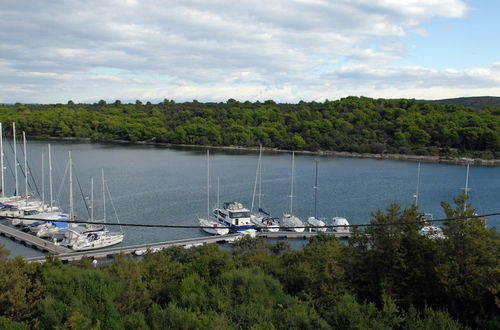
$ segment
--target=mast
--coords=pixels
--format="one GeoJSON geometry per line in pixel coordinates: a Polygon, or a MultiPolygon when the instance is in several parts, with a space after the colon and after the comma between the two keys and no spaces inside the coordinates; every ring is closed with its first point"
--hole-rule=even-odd
{"type": "MultiPolygon", "coordinates": [[[[468,189],[469,173],[470,166],[469,162],[467,162],[466,177],[464,192],[464,193],[467,198],[468,194],[469,188],[468,189]]],[[[466,212],[467,205],[467,201],[465,201],[464,204],[464,212],[466,212]]]]}
{"type": "Polygon", "coordinates": [[[23,132],[23,142],[24,160],[25,178],[25,188],[26,202],[27,205],[28,201],[28,196],[29,198],[28,189],[28,171],[27,162],[26,143],[26,138],[24,130],[23,132]]]}
{"type": "Polygon", "coordinates": [[[209,153],[209,149],[207,149],[207,220],[211,219],[210,218],[209,216],[210,212],[209,191],[210,193],[210,177],[209,179],[210,171],[209,153]]]}
{"type": "Polygon", "coordinates": [[[291,179],[291,185],[290,202],[290,215],[294,214],[293,213],[293,202],[294,180],[294,152],[292,152],[292,162],[291,179]]]}
{"type": "Polygon", "coordinates": [[[104,171],[103,167],[101,172],[102,176],[102,184],[103,202],[103,213],[104,213],[103,217],[103,221],[106,222],[106,201],[105,184],[104,175],[104,171]]]}
{"type": "Polygon", "coordinates": [[[258,197],[258,205],[259,213],[261,208],[262,185],[262,145],[260,145],[259,154],[259,163],[258,168],[259,174],[259,178],[258,197]]]}
{"type": "Polygon", "coordinates": [[[49,206],[50,204],[50,210],[53,211],[53,200],[52,181],[52,170],[51,151],[51,147],[49,143],[48,145],[48,149],[49,173],[49,193],[50,201],[49,206]]]}
{"type": "Polygon", "coordinates": [[[0,123],[0,158],[1,178],[1,197],[4,198],[5,196],[5,192],[4,194],[5,189],[4,182],[4,161],[3,142],[3,132],[2,123],[0,123]]]}
{"type": "Polygon", "coordinates": [[[317,200],[318,182],[318,161],[316,158],[315,163],[315,184],[313,188],[314,190],[314,218],[317,219],[317,200]]]}
{"type": "MultiPolygon", "coordinates": [[[[260,149],[258,163],[256,171],[254,186],[251,207],[250,211],[253,212],[254,205],[257,188],[259,177],[259,172],[261,164],[261,157],[262,147],[260,147],[260,149]]],[[[260,199],[259,201],[259,208],[260,206],[260,199]]]]}
{"type": "Polygon", "coordinates": [[[91,177],[91,197],[90,206],[91,210],[90,219],[92,222],[94,218],[94,179],[95,178],[91,177]]]}
{"type": "Polygon", "coordinates": [[[219,177],[217,177],[217,208],[220,208],[219,193],[219,177]]]}
{"type": "Polygon", "coordinates": [[[69,156],[69,189],[68,187],[69,193],[69,218],[72,222],[74,219],[74,215],[73,196],[73,191],[72,172],[72,164],[71,151],[68,152],[69,156]]]}
{"type": "Polygon", "coordinates": [[[418,162],[417,177],[417,179],[416,192],[414,196],[415,200],[415,206],[418,206],[419,191],[420,169],[421,164],[422,163],[418,162]]]}
{"type": "Polygon", "coordinates": [[[15,123],[14,122],[12,123],[13,127],[13,139],[14,159],[14,166],[15,186],[15,196],[19,196],[18,177],[18,173],[17,168],[18,164],[17,157],[16,135],[15,123]]]}
{"type": "Polygon", "coordinates": [[[42,179],[41,177],[42,185],[42,205],[44,211],[46,207],[45,200],[45,189],[44,168],[44,154],[42,151],[41,156],[41,161],[42,161],[41,165],[42,179]]]}

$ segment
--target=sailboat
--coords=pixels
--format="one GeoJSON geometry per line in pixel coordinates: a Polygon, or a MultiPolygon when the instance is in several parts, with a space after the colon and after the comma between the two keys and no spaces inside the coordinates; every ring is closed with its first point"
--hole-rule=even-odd
{"type": "MultiPolygon", "coordinates": [[[[433,215],[430,213],[425,213],[422,220],[425,225],[419,229],[418,233],[423,236],[425,236],[431,239],[436,239],[436,238],[440,239],[445,237],[442,227],[434,226],[432,223],[433,219],[433,215]]],[[[418,207],[419,195],[419,188],[420,172],[421,164],[419,161],[417,169],[417,180],[416,193],[414,194],[415,202],[415,206],[418,207]]]]}
{"type": "MultiPolygon", "coordinates": [[[[17,160],[16,136],[15,123],[13,123],[13,132],[14,154],[15,192],[14,196],[5,196],[4,163],[3,136],[3,130],[1,122],[0,124],[0,161],[1,183],[0,211],[0,217],[5,217],[18,216],[17,206],[24,201],[24,197],[18,195],[17,160]]],[[[17,226],[20,223],[16,223],[17,226]]]]}
{"type": "MultiPolygon", "coordinates": [[[[30,231],[34,232],[37,237],[48,238],[52,240],[62,240],[67,232],[69,215],[64,213],[55,212],[58,208],[54,205],[53,196],[52,166],[51,145],[48,143],[48,147],[49,183],[49,204],[47,208],[47,213],[40,217],[46,220],[53,220],[51,221],[47,221],[41,224],[33,223],[35,224],[30,225],[30,231]]],[[[42,159],[42,179],[44,174],[43,167],[44,163],[42,159]]],[[[42,195],[45,196],[44,192],[42,191],[42,195]]],[[[46,199],[43,196],[42,201],[46,199]]],[[[43,182],[41,187],[44,187],[43,182]]]]}
{"type": "Polygon", "coordinates": [[[251,212],[250,219],[252,223],[256,225],[257,229],[262,231],[275,232],[279,231],[279,223],[277,218],[272,218],[270,214],[261,208],[262,186],[262,146],[260,146],[259,156],[257,168],[253,194],[251,208],[251,212]],[[257,191],[258,187],[258,199],[257,207],[258,211],[257,213],[253,213],[255,198],[257,191]]]}
{"type": "MultiPolygon", "coordinates": [[[[20,217],[20,218],[14,218],[11,221],[13,226],[28,226],[38,221],[34,220],[19,219],[27,217],[32,217],[45,212],[52,212],[58,209],[48,210],[43,201],[35,199],[30,199],[30,193],[28,189],[28,179],[29,171],[27,159],[26,142],[26,136],[24,131],[23,134],[24,165],[24,166],[25,188],[25,194],[22,199],[14,202],[10,202],[11,207],[4,211],[3,215],[11,217],[20,217]]],[[[17,177],[17,159],[16,144],[14,143],[15,172],[16,182],[16,191],[18,190],[17,177]]],[[[14,142],[15,140],[15,123],[13,125],[14,142]]]]}
{"type": "Polygon", "coordinates": [[[293,215],[293,206],[294,176],[294,151],[292,154],[292,160],[291,183],[290,206],[290,213],[284,213],[282,218],[281,223],[288,231],[303,232],[304,230],[304,224],[297,216],[293,215]]]}
{"type": "MultiPolygon", "coordinates": [[[[122,231],[118,232],[109,232],[105,226],[99,226],[96,228],[93,226],[69,226],[69,227],[65,235],[64,245],[75,251],[93,250],[118,244],[122,242],[124,238],[124,234],[122,231]]],[[[72,182],[72,165],[71,152],[69,152],[69,207],[70,211],[69,216],[70,220],[74,219],[73,195],[72,182]]],[[[106,187],[104,179],[104,172],[102,169],[103,191],[103,204],[106,205],[106,187]]],[[[103,224],[106,220],[106,210],[104,206],[103,217],[103,224]]]]}
{"type": "Polygon", "coordinates": [[[325,222],[317,218],[317,202],[318,180],[318,162],[316,159],[315,164],[315,184],[313,188],[314,190],[314,216],[312,216],[307,219],[307,223],[309,226],[309,231],[320,231],[324,232],[327,230],[325,222]]]}
{"type": "Polygon", "coordinates": [[[210,172],[209,151],[207,148],[207,211],[206,218],[199,217],[198,220],[201,228],[206,232],[213,235],[224,235],[229,233],[229,228],[221,225],[218,221],[212,220],[210,218],[210,202],[209,198],[210,194],[210,172]]]}

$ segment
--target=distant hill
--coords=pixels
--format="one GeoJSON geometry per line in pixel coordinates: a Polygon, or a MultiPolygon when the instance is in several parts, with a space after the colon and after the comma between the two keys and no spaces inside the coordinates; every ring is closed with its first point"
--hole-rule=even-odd
{"type": "Polygon", "coordinates": [[[481,96],[479,97],[464,97],[447,99],[437,100],[425,100],[425,102],[442,104],[460,106],[471,107],[477,109],[481,109],[485,107],[500,107],[500,97],[486,96],[481,96]]]}

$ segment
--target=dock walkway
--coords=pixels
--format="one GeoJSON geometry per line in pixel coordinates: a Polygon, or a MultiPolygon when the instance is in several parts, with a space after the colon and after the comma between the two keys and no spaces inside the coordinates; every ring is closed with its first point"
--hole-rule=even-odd
{"type": "MultiPolygon", "coordinates": [[[[203,244],[216,243],[232,242],[242,237],[242,234],[230,234],[226,235],[198,237],[171,241],[143,244],[128,246],[118,246],[94,250],[82,251],[74,251],[68,248],[53,243],[17,229],[1,224],[0,225],[0,235],[10,238],[25,245],[54,255],[64,262],[76,261],[86,257],[93,259],[107,258],[115,254],[123,253],[140,255],[145,253],[149,250],[156,251],[173,246],[178,246],[189,247],[203,244]]],[[[318,232],[302,232],[280,231],[278,232],[259,232],[255,235],[259,237],[274,239],[306,239],[318,234],[318,232]]],[[[349,237],[351,233],[324,232],[324,234],[334,236],[343,239],[349,237]]],[[[24,259],[29,262],[45,262],[45,256],[24,259]]]]}
{"type": "Polygon", "coordinates": [[[0,235],[10,238],[23,244],[27,246],[35,248],[44,252],[48,252],[57,255],[70,252],[71,250],[65,247],[55,244],[51,242],[30,234],[21,231],[15,228],[0,224],[0,235]]]}

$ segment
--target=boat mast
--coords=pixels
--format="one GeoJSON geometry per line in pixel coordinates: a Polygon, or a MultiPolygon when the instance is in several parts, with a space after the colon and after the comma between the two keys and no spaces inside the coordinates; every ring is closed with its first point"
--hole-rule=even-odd
{"type": "Polygon", "coordinates": [[[210,186],[210,170],[209,153],[209,149],[207,149],[207,220],[211,219],[210,218],[209,216],[210,212],[210,204],[209,200],[210,186]]]}
{"type": "Polygon", "coordinates": [[[15,123],[14,122],[12,123],[13,127],[13,139],[14,159],[14,166],[15,186],[15,196],[19,196],[18,178],[18,174],[17,167],[18,166],[17,155],[16,135],[15,123]]]}
{"type": "MultiPolygon", "coordinates": [[[[250,211],[253,212],[254,205],[257,188],[259,178],[259,174],[261,163],[261,159],[262,147],[261,145],[259,155],[257,168],[255,178],[253,194],[252,200],[251,207],[250,211]]],[[[260,197],[259,199],[259,208],[260,206],[260,197]]]]}
{"type": "Polygon", "coordinates": [[[73,191],[72,172],[72,164],[71,151],[68,152],[69,156],[69,189],[69,218],[72,222],[74,219],[74,215],[73,196],[73,191]]]}
{"type": "Polygon", "coordinates": [[[316,158],[315,163],[315,184],[313,188],[314,190],[314,218],[317,219],[317,200],[318,182],[318,161],[316,158]]]}
{"type": "Polygon", "coordinates": [[[42,205],[44,211],[46,209],[45,198],[45,189],[44,168],[44,154],[42,151],[41,156],[41,168],[42,176],[41,180],[42,184],[42,205]]]}
{"type": "Polygon", "coordinates": [[[26,142],[26,138],[24,130],[23,133],[23,142],[24,160],[25,178],[25,188],[26,202],[27,205],[28,201],[28,196],[29,198],[28,189],[28,173],[29,175],[27,164],[26,142]]]}
{"type": "Polygon", "coordinates": [[[259,156],[259,163],[258,168],[259,174],[259,178],[258,197],[258,207],[260,213],[261,203],[261,198],[262,194],[261,190],[262,184],[262,145],[260,145],[259,156]]]}
{"type": "Polygon", "coordinates": [[[1,178],[1,197],[4,198],[5,196],[5,192],[4,194],[5,189],[4,182],[4,161],[3,142],[3,132],[2,123],[0,123],[0,158],[1,178]]]}
{"type": "Polygon", "coordinates": [[[415,200],[415,206],[418,207],[419,190],[420,170],[421,163],[419,162],[418,161],[417,178],[416,192],[414,196],[415,200]]]}
{"type": "Polygon", "coordinates": [[[293,198],[294,178],[294,152],[292,152],[292,162],[291,179],[291,185],[290,202],[290,215],[294,214],[293,213],[293,198]]]}
{"type": "MultiPolygon", "coordinates": [[[[468,189],[469,173],[470,165],[468,161],[467,163],[466,176],[466,180],[465,184],[464,193],[466,197],[468,196],[468,192],[469,188],[468,189]]],[[[466,212],[467,205],[467,201],[465,201],[464,204],[464,212],[466,212]]]]}
{"type": "Polygon", "coordinates": [[[52,181],[52,170],[51,151],[51,147],[49,143],[48,146],[48,151],[49,177],[49,193],[50,201],[49,206],[50,204],[50,210],[53,211],[53,200],[52,181]]]}
{"type": "Polygon", "coordinates": [[[219,193],[219,175],[217,178],[217,208],[220,208],[219,193]]]}
{"type": "Polygon", "coordinates": [[[91,177],[91,197],[90,206],[91,210],[90,219],[92,222],[94,218],[94,179],[95,178],[91,177]]]}
{"type": "Polygon", "coordinates": [[[106,222],[106,201],[105,184],[104,175],[104,171],[103,167],[101,172],[102,176],[102,183],[103,201],[103,213],[104,213],[103,217],[103,221],[106,222]]]}

